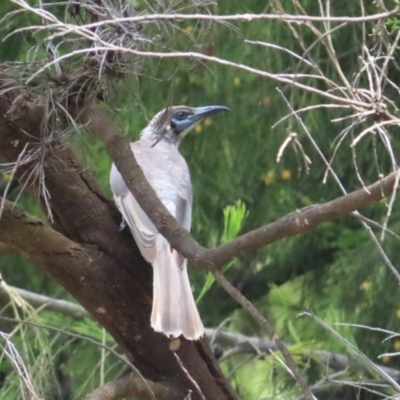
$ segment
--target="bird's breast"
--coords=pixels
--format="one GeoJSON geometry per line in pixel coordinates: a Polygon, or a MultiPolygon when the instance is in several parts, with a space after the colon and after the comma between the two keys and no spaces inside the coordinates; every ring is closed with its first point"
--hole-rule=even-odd
{"type": "Polygon", "coordinates": [[[166,205],[171,201],[175,202],[178,195],[181,190],[186,187],[191,186],[189,170],[186,161],[175,146],[161,141],[154,147],[148,146],[139,142],[133,143],[132,148],[136,159],[143,171],[148,181],[155,191],[162,202],[166,205]]]}

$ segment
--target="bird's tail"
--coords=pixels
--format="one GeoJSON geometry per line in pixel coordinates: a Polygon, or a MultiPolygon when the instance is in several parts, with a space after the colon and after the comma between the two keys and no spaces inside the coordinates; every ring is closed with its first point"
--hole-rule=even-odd
{"type": "Polygon", "coordinates": [[[176,338],[182,334],[186,339],[193,340],[199,339],[204,333],[204,328],[199,315],[193,296],[189,280],[186,266],[186,262],[180,254],[170,248],[168,242],[164,239],[162,244],[158,247],[157,255],[153,263],[154,274],[153,289],[153,303],[151,319],[151,325],[155,331],[162,332],[167,335],[171,335],[176,338]]]}

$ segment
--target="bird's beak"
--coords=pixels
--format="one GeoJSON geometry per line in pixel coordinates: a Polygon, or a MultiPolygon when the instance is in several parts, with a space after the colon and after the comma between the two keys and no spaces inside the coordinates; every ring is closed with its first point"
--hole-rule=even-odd
{"type": "Polygon", "coordinates": [[[213,105],[215,106],[210,106],[200,107],[194,108],[194,113],[192,118],[193,122],[196,122],[210,115],[225,111],[230,111],[229,107],[223,106],[213,105]]]}
{"type": "Polygon", "coordinates": [[[203,107],[192,108],[193,113],[189,115],[186,119],[182,120],[174,120],[172,117],[171,124],[174,123],[173,129],[176,131],[174,132],[179,134],[181,139],[196,125],[203,119],[207,116],[218,113],[224,111],[230,111],[229,107],[221,106],[207,106],[203,107]]]}

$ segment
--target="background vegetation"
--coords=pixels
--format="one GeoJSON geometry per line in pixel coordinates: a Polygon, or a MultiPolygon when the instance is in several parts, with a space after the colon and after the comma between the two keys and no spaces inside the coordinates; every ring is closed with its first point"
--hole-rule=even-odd
{"type": "MultiPolygon", "coordinates": [[[[192,233],[196,239],[207,247],[213,247],[228,239],[308,205],[325,202],[338,197],[341,192],[331,176],[323,183],[326,167],[295,118],[271,127],[290,111],[276,88],[283,90],[295,110],[321,101],[312,93],[296,91],[291,87],[238,70],[193,59],[161,60],[147,57],[143,62],[136,77],[113,81],[107,106],[132,142],[154,114],[169,104],[186,104],[192,106],[218,104],[230,106],[232,113],[203,121],[180,147],[190,167],[195,196],[192,233]],[[278,164],[277,154],[289,131],[296,133],[312,163],[307,173],[301,156],[288,146],[278,164]]],[[[232,263],[226,275],[269,319],[286,342],[312,384],[334,372],[316,360],[309,350],[322,349],[338,353],[347,353],[349,348],[311,318],[297,318],[298,313],[309,309],[375,362],[400,370],[398,358],[385,356],[378,360],[379,355],[400,350],[400,339],[396,338],[382,342],[385,337],[380,331],[332,325],[337,322],[356,324],[400,332],[400,308],[398,284],[359,222],[350,216],[325,224],[306,234],[278,242],[232,263]]],[[[124,374],[124,364],[102,348],[66,333],[70,332],[91,338],[110,347],[115,347],[111,338],[89,318],[78,319],[48,311],[33,308],[19,298],[4,295],[1,299],[2,315],[26,320],[38,325],[23,324],[17,325],[0,319],[0,330],[12,333],[12,340],[30,373],[36,392],[45,399],[76,399],[107,381],[124,374]]],[[[171,47],[189,50],[197,46],[203,52],[269,71],[296,71],[299,61],[283,51],[244,43],[244,39],[274,43],[301,53],[301,48],[287,26],[279,21],[238,22],[234,26],[214,24],[207,28],[190,20],[178,23],[181,31],[174,33],[171,47]]],[[[295,398],[298,391],[297,385],[273,354],[224,354],[220,364],[243,399],[295,398]]],[[[223,323],[225,329],[251,336],[261,335],[257,324],[215,283],[199,300],[199,308],[206,327],[216,327],[223,323]]],[[[7,284],[52,297],[74,301],[64,289],[43,275],[17,254],[0,255],[1,276],[7,284]]],[[[327,159],[332,155],[337,135],[348,125],[348,121],[330,122],[341,115],[337,110],[323,108],[302,114],[303,121],[327,159]]],[[[392,165],[384,147],[375,135],[369,135],[356,147],[357,166],[366,185],[391,171],[392,165]]],[[[359,51],[362,40],[362,26],[350,24],[332,34],[337,57],[346,76],[351,77],[360,67],[359,51]]],[[[112,163],[101,144],[84,132],[69,138],[109,193],[108,174],[112,163]]],[[[340,148],[332,165],[348,192],[362,187],[356,176],[350,136],[340,148]]],[[[29,51],[34,39],[28,34],[16,34],[0,44],[0,61],[26,62],[32,55],[29,51]]],[[[4,400],[22,398],[18,378],[12,371],[9,359],[4,352],[0,357],[0,397],[4,400]]],[[[214,9],[216,13],[224,14],[272,12],[269,2],[251,0],[240,2],[220,0],[214,9]]],[[[340,383],[327,382],[319,398],[357,398],[357,390],[340,383]]],[[[3,21],[0,27],[0,37],[39,19],[24,13],[3,21]]],[[[332,15],[361,15],[359,2],[339,0],[332,3],[332,15]]],[[[382,245],[393,264],[398,267],[400,260],[400,246],[397,238],[386,235],[382,245]]],[[[312,51],[327,77],[336,79],[337,75],[328,56],[317,46],[312,51]]],[[[363,211],[365,216],[382,224],[388,204],[383,201],[363,211]]],[[[208,278],[202,271],[191,270],[191,278],[196,296],[200,296],[208,278]]],[[[348,382],[358,380],[360,369],[349,364],[338,379],[348,382]]],[[[400,207],[394,206],[389,225],[395,233],[400,227],[400,207]]],[[[33,214],[41,215],[40,209],[23,194],[18,201],[33,214]]],[[[302,0],[301,4],[312,15],[318,14],[315,0],[302,0]]],[[[387,26],[388,41],[397,33],[397,21],[394,17],[387,26]]],[[[4,0],[0,5],[0,17],[16,7],[4,0]]],[[[397,84],[399,72],[395,61],[387,73],[397,84]]],[[[397,131],[390,132],[395,155],[398,149],[397,131]]],[[[20,188],[14,184],[8,198],[17,199],[20,188]]],[[[308,29],[304,27],[304,39],[310,44],[314,39],[308,29]]],[[[5,188],[11,176],[2,174],[0,188],[5,188]]],[[[307,83],[325,90],[321,83],[310,78],[307,83]]],[[[391,88],[392,100],[398,105],[397,93],[391,88]]],[[[368,3],[369,13],[376,12],[376,5],[368,3]]],[[[369,30],[367,44],[373,45],[373,36],[369,30]]],[[[295,12],[295,6],[289,6],[286,12],[295,12]]]]}

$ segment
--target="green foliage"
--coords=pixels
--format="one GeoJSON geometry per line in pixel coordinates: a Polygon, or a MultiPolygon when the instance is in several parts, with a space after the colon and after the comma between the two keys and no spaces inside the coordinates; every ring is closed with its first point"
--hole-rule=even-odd
{"type": "MultiPolygon", "coordinates": [[[[239,234],[275,220],[297,209],[336,198],[342,194],[330,176],[323,185],[325,166],[295,119],[270,128],[289,111],[276,90],[277,83],[240,70],[189,59],[160,60],[145,59],[140,76],[122,81],[115,81],[110,89],[112,101],[106,106],[129,138],[135,140],[150,118],[163,107],[172,104],[204,105],[223,104],[231,107],[232,113],[205,120],[183,143],[181,149],[189,164],[194,188],[194,203],[192,233],[204,245],[212,247],[230,240],[239,234]],[[278,165],[276,155],[288,132],[295,132],[313,163],[309,174],[305,173],[302,161],[289,146],[278,165]]],[[[296,317],[301,312],[309,309],[374,360],[383,352],[400,348],[400,342],[394,340],[381,343],[383,337],[380,333],[333,325],[338,322],[351,322],[400,331],[400,312],[397,283],[359,223],[349,217],[328,223],[307,234],[275,243],[262,250],[229,263],[225,268],[227,275],[242,292],[260,308],[286,342],[292,344],[290,349],[312,383],[319,380],[321,375],[329,372],[316,367],[310,349],[325,349],[345,353],[346,348],[311,319],[296,317]]],[[[122,368],[121,364],[87,342],[35,327],[18,325],[12,340],[32,374],[36,390],[43,396],[56,389],[48,387],[57,372],[64,377],[70,391],[65,398],[77,398],[99,385],[102,368],[105,381],[116,377],[122,368]]],[[[285,52],[260,46],[244,45],[242,39],[266,41],[301,52],[289,29],[279,21],[256,21],[239,23],[240,32],[223,25],[216,25],[204,35],[193,21],[183,21],[180,26],[186,34],[177,34],[170,48],[191,49],[197,38],[206,45],[211,54],[271,72],[295,70],[299,63],[285,52]]],[[[292,379],[274,354],[256,357],[243,355],[228,358],[221,364],[243,399],[273,398],[278,399],[294,398],[299,393],[292,379]]],[[[230,318],[229,329],[250,335],[261,334],[254,321],[215,284],[212,276],[191,270],[191,281],[196,291],[202,316],[207,325],[215,326],[230,318]]],[[[71,298],[65,291],[20,257],[13,255],[0,257],[0,270],[7,283],[58,298],[71,298]]],[[[365,138],[356,149],[358,167],[365,183],[373,182],[392,168],[383,144],[373,136],[365,138]]],[[[334,150],[333,140],[348,122],[330,123],[339,116],[329,108],[301,114],[305,124],[329,160],[334,150]]],[[[85,132],[71,134],[70,142],[92,170],[109,194],[108,176],[111,162],[103,146],[85,132]]],[[[12,315],[27,318],[35,322],[65,329],[113,346],[111,338],[103,335],[102,329],[89,320],[75,322],[46,312],[23,314],[14,306],[12,315]]],[[[357,50],[362,32],[355,23],[333,33],[333,40],[346,76],[351,76],[359,65],[357,50]]],[[[349,137],[333,161],[332,166],[349,192],[362,186],[355,173],[349,137]]],[[[33,39],[27,35],[16,35],[0,46],[0,59],[25,61],[33,39]]],[[[16,375],[10,372],[10,363],[3,355],[0,361],[0,375],[3,382],[1,398],[13,400],[18,398],[19,383],[16,375]]],[[[218,10],[221,14],[255,12],[265,12],[266,2],[220,0],[218,10]]],[[[316,103],[315,94],[296,91],[289,85],[280,85],[296,110],[316,103]]],[[[359,2],[339,1],[332,3],[334,15],[359,15],[359,2]]],[[[396,267],[400,261],[398,241],[388,236],[382,245],[396,267]]],[[[4,36],[16,28],[34,22],[20,16],[0,26],[0,35],[4,36]]],[[[317,46],[311,52],[329,76],[336,76],[325,55],[317,46]]],[[[368,217],[381,222],[388,205],[382,202],[364,212],[368,217]]],[[[39,207],[29,198],[22,196],[20,202],[28,211],[40,215],[39,207]]],[[[399,210],[395,207],[389,224],[393,230],[399,232],[399,210]]],[[[315,39],[306,25],[301,29],[309,46],[315,39]]],[[[315,0],[300,2],[311,14],[315,14],[315,0]]],[[[397,18],[389,21],[390,29],[396,34],[400,23],[397,18]]],[[[11,9],[9,3],[2,1],[0,5],[0,15],[11,9]]],[[[399,152],[399,140],[392,140],[395,154],[399,152]]],[[[392,358],[388,364],[399,369],[400,363],[392,358]]],[[[398,81],[398,72],[389,71],[393,80],[398,81]]],[[[17,187],[10,195],[13,200],[19,195],[17,187]]],[[[7,332],[15,329],[7,325],[7,332]]]]}
{"type": "MultiPolygon", "coordinates": [[[[221,240],[222,244],[228,242],[236,237],[241,229],[248,215],[245,204],[239,199],[234,205],[225,207],[223,212],[224,216],[224,227],[223,234],[221,240]]],[[[201,291],[196,300],[197,304],[202,299],[205,294],[209,291],[213,284],[215,280],[212,274],[209,272],[206,277],[206,280],[201,291]]],[[[234,265],[236,260],[233,260],[223,267],[223,271],[225,272],[234,265]]]]}
{"type": "MultiPolygon", "coordinates": [[[[49,312],[34,310],[22,300],[17,298],[12,295],[8,304],[1,314],[16,318],[16,324],[7,323],[11,329],[9,339],[27,370],[26,374],[22,374],[16,370],[11,368],[10,359],[4,351],[0,356],[0,372],[4,375],[1,390],[1,398],[5,400],[15,400],[21,398],[21,379],[29,379],[37,395],[44,399],[81,398],[82,395],[95,389],[99,384],[116,378],[126,365],[107,350],[101,348],[100,344],[110,347],[115,348],[114,340],[100,327],[90,319],[76,321],[70,318],[49,312]],[[18,323],[21,319],[25,323],[18,323]]],[[[8,349],[6,341],[0,337],[0,345],[4,349],[8,349]]]]}

